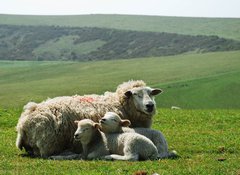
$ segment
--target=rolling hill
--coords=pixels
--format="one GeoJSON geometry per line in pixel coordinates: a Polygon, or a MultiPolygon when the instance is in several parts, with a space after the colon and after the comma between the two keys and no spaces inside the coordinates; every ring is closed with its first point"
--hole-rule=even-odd
{"type": "Polygon", "coordinates": [[[7,107],[21,107],[29,100],[40,101],[50,97],[65,95],[93,93],[102,93],[107,90],[114,90],[119,83],[132,79],[142,79],[152,86],[163,88],[164,93],[156,99],[160,107],[168,108],[173,105],[179,106],[183,108],[240,108],[239,99],[239,89],[240,85],[238,80],[240,67],[239,57],[240,52],[231,50],[239,50],[239,19],[180,18],[174,17],[135,16],[115,15],[54,16],[34,16],[0,15],[0,52],[1,59],[20,60],[92,60],[91,62],[51,61],[34,62],[30,61],[0,61],[0,106],[7,107]],[[102,61],[94,61],[105,59],[117,59],[119,58],[139,58],[137,59],[129,59],[102,61]],[[163,56],[165,55],[177,55],[175,56],[163,56]]]}
{"type": "Polygon", "coordinates": [[[189,52],[195,52],[199,53],[210,52],[223,51],[240,50],[240,41],[231,40],[217,37],[218,36],[204,36],[200,35],[196,36],[167,33],[142,32],[100,28],[90,28],[86,27],[82,28],[76,27],[72,28],[68,27],[46,26],[27,26],[5,25],[0,25],[0,60],[36,60],[40,61],[45,60],[65,60],[82,61],[97,60],[122,59],[145,57],[163,56],[170,55],[176,55],[189,52]]]}
{"type": "Polygon", "coordinates": [[[179,17],[150,16],[121,15],[90,15],[56,16],[39,16],[17,15],[0,15],[0,24],[23,25],[28,25],[43,26],[47,25],[77,27],[88,27],[109,28],[125,30],[143,31],[158,32],[162,32],[182,34],[189,35],[215,35],[224,38],[235,39],[240,40],[240,20],[237,18],[201,18],[179,17]]]}
{"type": "Polygon", "coordinates": [[[195,108],[199,109],[218,108],[228,109],[233,108],[240,109],[239,90],[240,84],[239,80],[240,72],[240,51],[233,52],[222,52],[199,54],[191,54],[165,57],[143,58],[125,60],[81,62],[76,62],[44,61],[40,62],[24,61],[0,61],[0,106],[5,107],[21,107],[28,102],[32,100],[38,102],[44,100],[48,97],[79,94],[86,94],[95,93],[100,94],[106,91],[114,91],[119,83],[133,79],[143,79],[149,86],[162,88],[164,93],[156,98],[157,103],[159,108],[169,108],[173,105],[179,106],[185,109],[191,109],[195,108]]]}

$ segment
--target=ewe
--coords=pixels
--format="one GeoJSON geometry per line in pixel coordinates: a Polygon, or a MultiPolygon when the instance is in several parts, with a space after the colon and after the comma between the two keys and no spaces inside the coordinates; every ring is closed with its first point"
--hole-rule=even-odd
{"type": "Polygon", "coordinates": [[[74,121],[79,125],[74,135],[74,138],[81,141],[83,148],[83,158],[88,159],[103,159],[101,158],[112,160],[129,160],[133,161],[140,160],[149,160],[147,159],[153,160],[157,159],[158,154],[157,149],[153,143],[147,138],[139,134],[135,133],[108,134],[103,134],[100,130],[99,132],[100,124],[96,123],[89,119],[84,119],[80,121],[74,121]],[[111,155],[107,155],[110,151],[111,155]]]}
{"type": "Polygon", "coordinates": [[[131,132],[140,134],[150,139],[154,144],[158,150],[158,158],[173,158],[177,156],[176,152],[169,152],[168,150],[168,146],[165,138],[163,134],[159,131],[147,128],[130,128],[126,127],[128,126],[132,123],[128,120],[122,120],[116,113],[112,112],[107,112],[104,116],[100,121],[101,129],[104,133],[122,133],[131,132]]]}
{"type": "Polygon", "coordinates": [[[61,153],[66,149],[71,149],[74,145],[74,140],[73,136],[76,129],[74,122],[76,120],[80,120],[86,118],[92,119],[93,121],[98,122],[101,117],[108,111],[116,112],[122,119],[129,119],[131,122],[131,127],[150,127],[152,122],[152,118],[156,110],[156,105],[154,100],[154,96],[162,92],[160,89],[153,89],[149,87],[142,81],[129,81],[118,86],[116,92],[107,92],[103,95],[92,95],[78,96],[80,95],[58,97],[44,101],[38,104],[33,102],[28,103],[24,108],[24,110],[20,117],[16,128],[18,133],[16,145],[19,149],[25,149],[30,154],[36,156],[47,157],[52,155],[61,153]]]}

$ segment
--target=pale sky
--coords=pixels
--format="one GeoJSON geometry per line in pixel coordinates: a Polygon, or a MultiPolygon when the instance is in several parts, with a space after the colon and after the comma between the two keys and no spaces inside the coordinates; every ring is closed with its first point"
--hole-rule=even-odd
{"type": "Polygon", "coordinates": [[[240,18],[240,0],[0,0],[0,14],[10,14],[53,15],[70,15],[93,14],[125,14],[148,15],[171,16],[182,16],[205,17],[235,17],[240,18]]]}

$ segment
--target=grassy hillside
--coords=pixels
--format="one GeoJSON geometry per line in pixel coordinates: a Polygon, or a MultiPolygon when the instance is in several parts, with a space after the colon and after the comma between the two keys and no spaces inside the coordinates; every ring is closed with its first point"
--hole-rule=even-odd
{"type": "Polygon", "coordinates": [[[240,151],[240,138],[238,133],[240,132],[240,110],[183,110],[179,111],[162,110],[158,110],[158,114],[155,116],[153,128],[162,131],[167,139],[170,150],[176,150],[182,158],[172,160],[170,159],[164,160],[132,162],[116,161],[83,161],[79,160],[65,161],[58,161],[35,158],[24,157],[22,152],[15,147],[15,142],[16,138],[15,127],[21,110],[15,110],[11,109],[5,110],[0,108],[0,138],[1,142],[0,147],[0,174],[56,174],[60,175],[69,174],[87,174],[91,175],[102,174],[116,175],[129,174],[133,174],[137,171],[144,171],[150,174],[156,173],[164,175],[175,174],[197,174],[201,175],[212,174],[239,174],[240,151]]]}
{"type": "Polygon", "coordinates": [[[166,85],[162,85],[163,89],[165,89],[166,93],[162,94],[162,96],[158,98],[157,102],[160,106],[162,104],[165,108],[171,104],[174,106],[185,108],[201,108],[199,109],[208,108],[217,108],[222,109],[226,108],[226,104],[230,104],[231,108],[240,109],[239,102],[240,104],[239,93],[240,83],[239,79],[240,75],[240,71],[236,72],[231,72],[224,74],[220,74],[216,76],[212,76],[204,78],[193,80],[180,82],[166,85]],[[166,101],[168,105],[164,104],[166,101]]]}
{"type": "Polygon", "coordinates": [[[216,35],[220,37],[240,40],[240,21],[237,17],[236,19],[232,18],[198,18],[176,17],[150,16],[119,15],[87,15],[65,16],[34,16],[12,15],[0,15],[0,24],[27,25],[51,25],[60,26],[89,27],[112,28],[118,29],[142,31],[163,32],[176,33],[180,34],[201,35],[216,35]]]}
{"type": "Polygon", "coordinates": [[[24,26],[0,25],[0,60],[72,60],[76,61],[103,60],[125,58],[123,59],[156,56],[176,55],[188,52],[196,52],[201,53],[206,52],[240,50],[240,41],[236,41],[217,37],[218,36],[195,36],[164,33],[142,32],[117,30],[113,29],[93,28],[78,28],[45,26],[24,26]]]}
{"type": "Polygon", "coordinates": [[[163,88],[164,93],[157,97],[158,106],[162,108],[164,107],[169,108],[174,104],[183,108],[240,108],[240,100],[236,97],[240,97],[240,84],[239,80],[240,60],[240,51],[233,52],[225,52],[202,54],[190,54],[175,56],[124,60],[110,61],[76,62],[48,62],[0,61],[0,106],[11,107],[21,107],[31,100],[39,102],[49,97],[67,95],[96,93],[100,94],[107,90],[110,91],[115,91],[117,85],[125,81],[132,79],[142,79],[149,85],[155,87],[163,88]]]}

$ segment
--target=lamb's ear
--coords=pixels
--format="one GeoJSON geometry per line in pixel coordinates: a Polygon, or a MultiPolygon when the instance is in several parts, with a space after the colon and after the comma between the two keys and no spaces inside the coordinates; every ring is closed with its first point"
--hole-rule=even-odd
{"type": "Polygon", "coordinates": [[[128,120],[121,120],[121,126],[127,127],[131,125],[131,122],[128,120]]]}
{"type": "Polygon", "coordinates": [[[163,92],[163,90],[159,89],[152,89],[151,91],[151,95],[157,95],[163,92]]]}
{"type": "Polygon", "coordinates": [[[132,96],[132,92],[130,90],[124,93],[127,98],[130,98],[132,96]]]}
{"type": "Polygon", "coordinates": [[[100,127],[99,123],[94,123],[93,127],[97,129],[101,129],[101,125],[100,127]]]}
{"type": "Polygon", "coordinates": [[[73,122],[78,125],[78,122],[80,121],[76,120],[73,122]]]}

